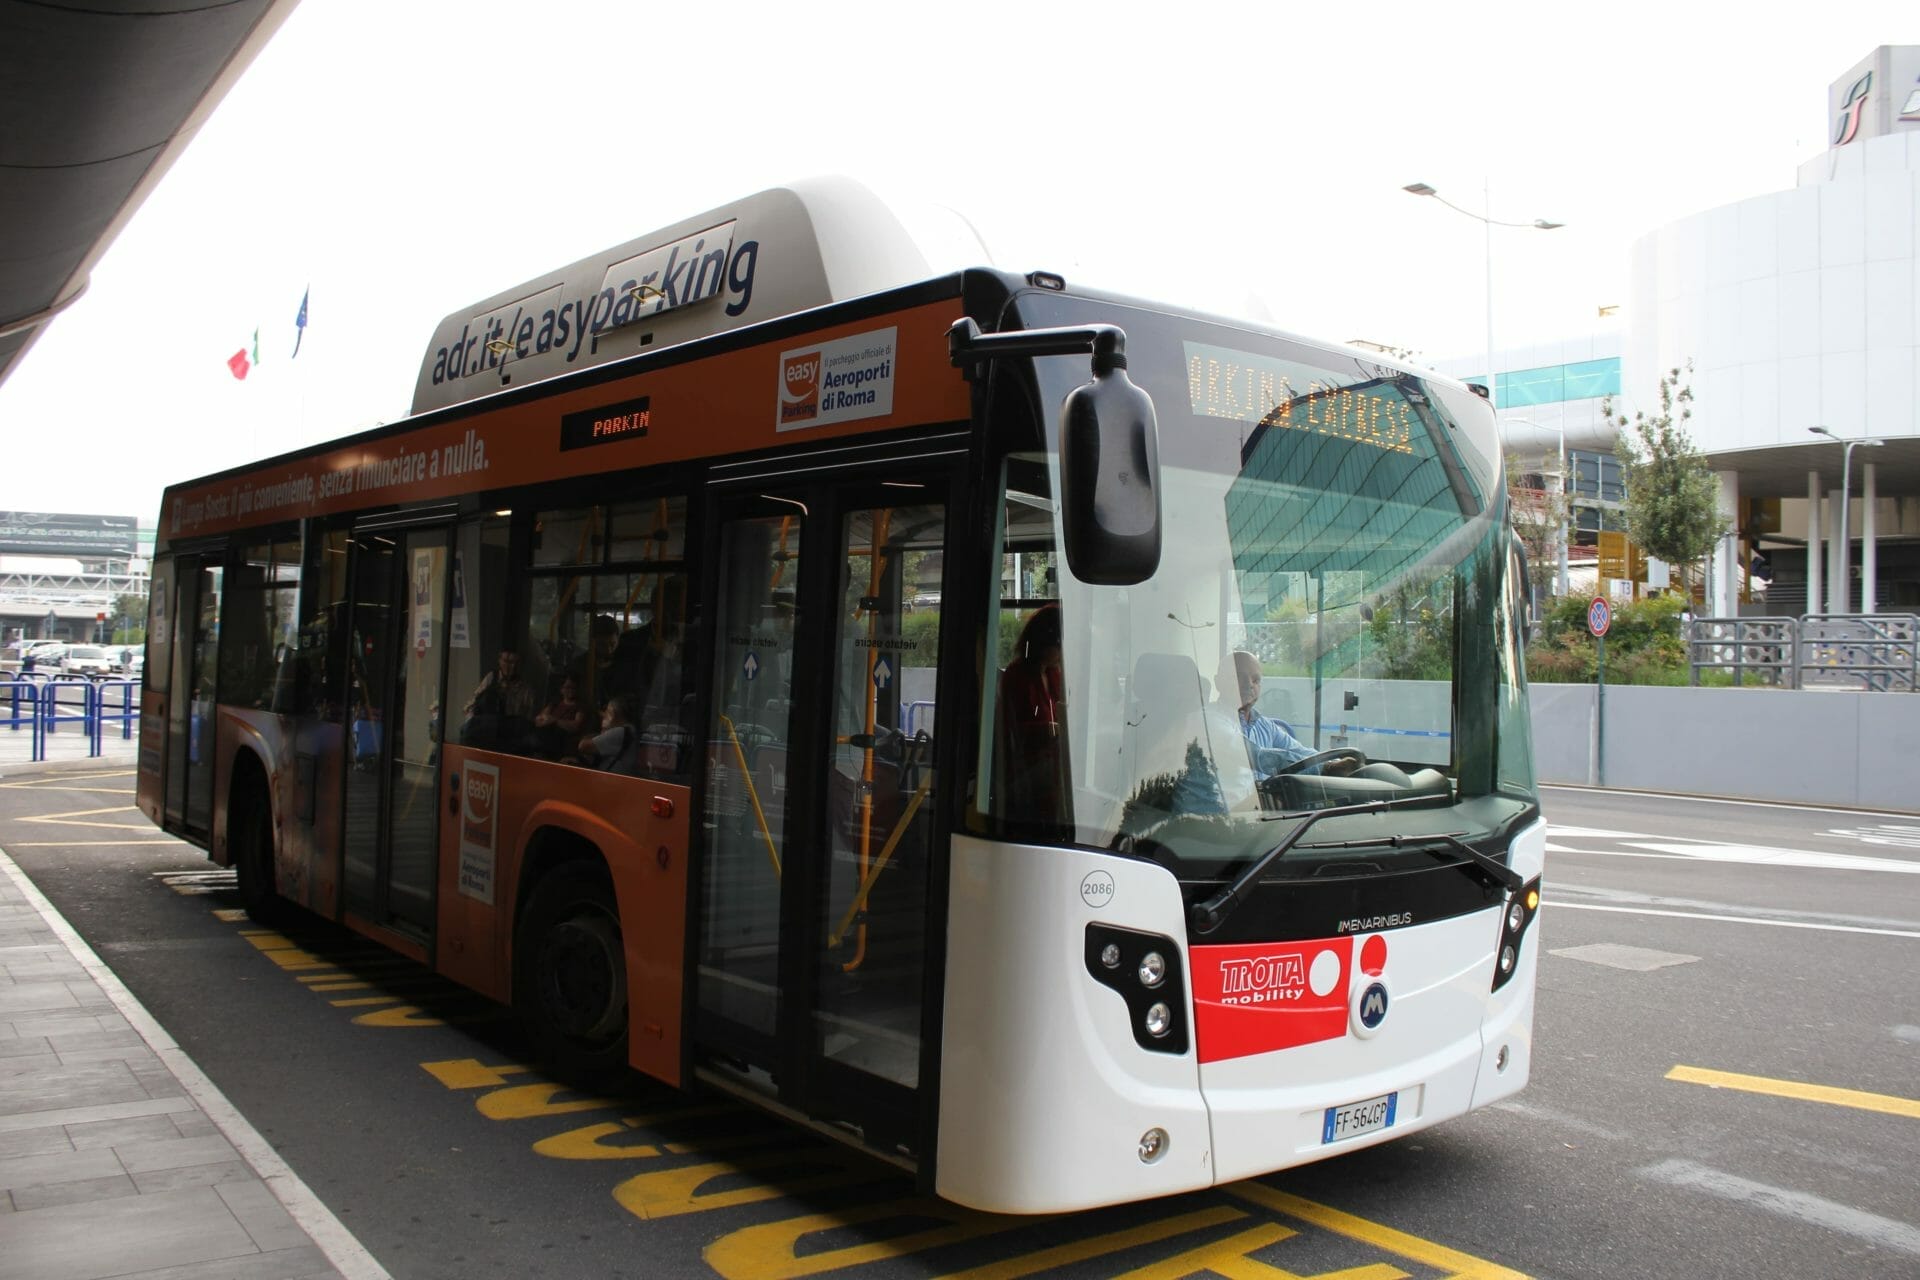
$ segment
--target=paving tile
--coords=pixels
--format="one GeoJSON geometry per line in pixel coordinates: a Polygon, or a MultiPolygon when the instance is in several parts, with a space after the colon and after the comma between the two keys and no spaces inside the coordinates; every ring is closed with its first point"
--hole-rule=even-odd
{"type": "Polygon", "coordinates": [[[62,982],[21,983],[0,990],[0,1015],[18,1018],[19,1014],[76,1007],[78,1003],[72,991],[62,982]]]}
{"type": "Polygon", "coordinates": [[[211,1137],[175,1138],[156,1141],[140,1141],[115,1145],[113,1149],[127,1172],[135,1174],[166,1169],[225,1162],[237,1159],[238,1154],[225,1138],[216,1135],[211,1137]]]}
{"type": "Polygon", "coordinates": [[[0,964],[0,991],[12,991],[24,986],[57,983],[62,985],[83,981],[92,983],[91,977],[79,965],[37,960],[19,960],[9,964],[0,964]]]}
{"type": "Polygon", "coordinates": [[[72,995],[78,1006],[85,1008],[94,1007],[112,1009],[116,1007],[107,992],[82,971],[77,975],[70,976],[64,984],[72,995]]]}
{"type": "Polygon", "coordinates": [[[120,1277],[230,1258],[258,1257],[259,1250],[214,1188],[187,1189],[16,1212],[7,1221],[7,1260],[14,1274],[40,1280],[89,1280],[106,1276],[120,1277]]]}
{"type": "Polygon", "coordinates": [[[111,1030],[77,1026],[46,1034],[53,1051],[59,1054],[101,1048],[132,1048],[145,1046],[145,1042],[138,1034],[127,1028],[111,1030]]]}
{"type": "MultiPolygon", "coordinates": [[[[63,1010],[51,1009],[12,1015],[10,1019],[17,1033],[23,1036],[52,1036],[66,1034],[101,1032],[98,1011],[71,1006],[63,1010]]],[[[10,1016],[0,1012],[0,1017],[10,1016]]]]}
{"type": "Polygon", "coordinates": [[[134,1061],[126,1064],[150,1097],[159,1098],[185,1096],[185,1088],[167,1065],[155,1060],[144,1062],[134,1061]]]}
{"type": "Polygon", "coordinates": [[[236,1159],[227,1161],[137,1172],[131,1175],[133,1183],[142,1195],[188,1187],[209,1186],[246,1181],[258,1181],[258,1175],[242,1161],[236,1159]]]}
{"type": "Polygon", "coordinates": [[[31,1187],[13,1189],[11,1194],[16,1210],[20,1212],[62,1205],[87,1203],[139,1194],[135,1180],[126,1174],[77,1181],[43,1184],[31,1187]]]}
{"type": "Polygon", "coordinates": [[[32,1071],[41,1071],[61,1066],[61,1059],[48,1049],[35,1054],[22,1054],[10,1056],[0,1055],[0,1077],[12,1076],[32,1071]]]}
{"type": "MultiPolygon", "coordinates": [[[[151,1061],[155,1058],[152,1049],[143,1042],[87,1048],[70,1048],[57,1052],[58,1059],[63,1063],[118,1061],[129,1063],[151,1061]]],[[[117,1035],[120,1033],[91,1033],[117,1035]]]]}
{"type": "Polygon", "coordinates": [[[213,1188],[261,1251],[268,1252],[298,1247],[311,1239],[293,1219],[265,1183],[257,1181],[220,1185],[213,1188]]]}
{"type": "Polygon", "coordinates": [[[60,1126],[135,1116],[196,1110],[194,1102],[185,1098],[171,1098],[163,1099],[143,1098],[136,1101],[87,1105],[13,1114],[0,1113],[0,1134],[36,1129],[45,1126],[60,1126]]]}
{"type": "Polygon", "coordinates": [[[73,1145],[66,1130],[57,1124],[14,1132],[0,1132],[0,1159],[49,1154],[73,1150],[73,1145]]]}
{"type": "Polygon", "coordinates": [[[320,1280],[324,1278],[338,1280],[339,1274],[316,1246],[306,1245],[299,1248],[156,1270],[141,1271],[119,1276],[114,1280],[320,1280]]]}
{"type": "Polygon", "coordinates": [[[125,1063],[104,1062],[66,1065],[0,1076],[0,1114],[16,1114],[149,1098],[153,1096],[125,1063]]]}
{"type": "Polygon", "coordinates": [[[157,1114],[97,1121],[66,1126],[64,1130],[74,1149],[84,1150],[113,1148],[135,1143],[174,1140],[180,1136],[170,1115],[157,1114]]]}
{"type": "Polygon", "coordinates": [[[95,1151],[70,1151],[0,1160],[0,1190],[14,1191],[48,1184],[81,1181],[120,1175],[127,1172],[114,1152],[108,1149],[95,1151]]]}
{"type": "Polygon", "coordinates": [[[45,1036],[23,1037],[13,1036],[0,1038],[0,1059],[52,1051],[50,1044],[45,1036]]]}
{"type": "Polygon", "coordinates": [[[212,1135],[220,1132],[217,1126],[200,1111],[196,1110],[191,1112],[177,1112],[170,1117],[179,1137],[199,1137],[212,1135]]]}

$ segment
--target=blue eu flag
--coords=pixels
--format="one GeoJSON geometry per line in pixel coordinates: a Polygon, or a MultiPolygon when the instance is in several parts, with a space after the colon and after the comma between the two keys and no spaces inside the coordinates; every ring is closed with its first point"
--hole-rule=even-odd
{"type": "Polygon", "coordinates": [[[297,357],[301,341],[304,336],[304,330],[308,322],[308,300],[310,296],[310,286],[303,293],[303,297],[296,320],[296,343],[293,353],[293,357],[297,357]]]}

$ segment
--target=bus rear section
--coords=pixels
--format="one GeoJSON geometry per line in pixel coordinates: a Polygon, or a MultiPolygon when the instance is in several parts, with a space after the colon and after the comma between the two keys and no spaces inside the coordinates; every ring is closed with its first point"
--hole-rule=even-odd
{"type": "MultiPolygon", "coordinates": [[[[1520,650],[1521,596],[1491,411],[1465,389],[1326,348],[1131,307],[1035,293],[1022,298],[1024,324],[1062,327],[1100,319],[1126,329],[1129,372],[1157,407],[1163,543],[1155,572],[1125,586],[1090,584],[1069,570],[1067,517],[1047,450],[1004,458],[996,535],[1000,676],[983,690],[981,765],[969,832],[953,840],[937,1186],[942,1195],[999,1212],[1051,1212],[1212,1186],[1392,1140],[1512,1094],[1529,1078],[1544,829],[1535,797],[1520,650]]],[[[994,398],[1002,414],[1060,402],[1085,364],[1037,359],[1028,393],[994,398]]]]}

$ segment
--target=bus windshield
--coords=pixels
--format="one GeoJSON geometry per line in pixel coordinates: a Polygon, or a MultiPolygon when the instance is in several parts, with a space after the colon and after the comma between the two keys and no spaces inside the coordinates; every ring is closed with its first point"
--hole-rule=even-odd
{"type": "MultiPolygon", "coordinates": [[[[1469,392],[1346,352],[1123,306],[1051,297],[1028,305],[1026,326],[1116,321],[1127,329],[1131,377],[1153,395],[1159,420],[1163,549],[1157,574],[1135,587],[1095,587],[1075,581],[1060,553],[1057,454],[1015,451],[1004,460],[997,592],[1001,672],[988,684],[979,808],[1006,831],[1140,853],[1168,863],[1182,879],[1226,878],[1273,847],[1308,812],[1387,801],[1424,801],[1319,821],[1267,876],[1361,874],[1430,854],[1392,841],[1425,835],[1483,842],[1501,837],[1535,802],[1518,635],[1521,604],[1492,413],[1469,392]]],[[[1055,406],[1086,374],[1083,360],[1036,360],[1037,403],[1055,406]]]]}

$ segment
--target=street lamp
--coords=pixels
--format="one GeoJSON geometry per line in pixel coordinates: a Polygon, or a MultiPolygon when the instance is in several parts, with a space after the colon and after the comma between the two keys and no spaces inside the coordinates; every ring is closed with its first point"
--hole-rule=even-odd
{"type": "MultiPolygon", "coordinates": [[[[1851,587],[1849,579],[1850,527],[1849,501],[1851,453],[1856,446],[1881,447],[1885,441],[1877,438],[1843,439],[1824,426],[1811,426],[1810,433],[1821,435],[1843,445],[1843,472],[1839,526],[1837,580],[1842,613],[1850,606],[1851,587]]],[[[1868,612],[1863,601],[1863,612],[1868,612]]]]}
{"type": "Polygon", "coordinates": [[[1563,223],[1540,219],[1524,223],[1497,220],[1491,217],[1490,186],[1482,185],[1486,214],[1477,213],[1447,201],[1429,184],[1417,182],[1402,187],[1407,193],[1433,198],[1450,209],[1481,222],[1484,230],[1484,253],[1486,284],[1487,391],[1489,403],[1497,409],[1496,378],[1494,370],[1492,241],[1491,236],[1492,228],[1498,226],[1547,231],[1563,227],[1563,223]]]}

